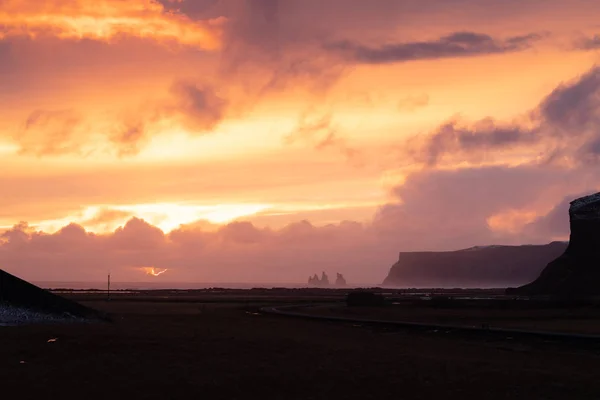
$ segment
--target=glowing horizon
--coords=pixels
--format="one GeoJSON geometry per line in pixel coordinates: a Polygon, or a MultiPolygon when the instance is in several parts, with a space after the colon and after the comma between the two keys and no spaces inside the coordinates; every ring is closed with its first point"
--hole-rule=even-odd
{"type": "Polygon", "coordinates": [[[165,273],[168,272],[168,269],[157,269],[153,267],[141,267],[143,268],[139,268],[147,275],[151,275],[150,276],[156,277],[160,276],[165,273]]]}

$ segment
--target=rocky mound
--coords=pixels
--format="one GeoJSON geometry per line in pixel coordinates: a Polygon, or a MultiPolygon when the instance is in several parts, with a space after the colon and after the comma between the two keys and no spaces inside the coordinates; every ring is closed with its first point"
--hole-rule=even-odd
{"type": "Polygon", "coordinates": [[[529,295],[544,295],[577,296],[600,295],[600,192],[592,195],[580,198],[571,202],[569,212],[571,233],[569,245],[561,256],[548,264],[535,281],[519,288],[509,290],[506,292],[529,295]]]}
{"type": "Polygon", "coordinates": [[[565,251],[568,243],[560,242],[553,242],[545,245],[499,246],[475,247],[456,251],[440,252],[403,252],[399,254],[398,262],[392,266],[388,275],[382,285],[388,287],[504,287],[522,284],[535,278],[549,262],[565,251]]]}
{"type": "Polygon", "coordinates": [[[28,322],[55,321],[61,319],[80,319],[99,318],[102,316],[98,312],[73,301],[66,299],[34,285],[12,275],[0,269],[0,323],[9,324],[28,322]]]}

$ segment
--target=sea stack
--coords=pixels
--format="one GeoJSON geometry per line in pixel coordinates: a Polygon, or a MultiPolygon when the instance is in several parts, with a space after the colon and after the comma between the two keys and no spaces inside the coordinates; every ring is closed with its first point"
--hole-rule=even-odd
{"type": "Polygon", "coordinates": [[[337,274],[335,285],[336,287],[341,288],[346,287],[347,283],[346,280],[342,274],[338,273],[337,274]]]}
{"type": "Polygon", "coordinates": [[[576,199],[570,203],[569,215],[570,219],[570,242],[564,253],[554,261],[550,262],[537,279],[531,283],[521,287],[506,291],[510,293],[529,295],[546,295],[576,297],[600,294],[600,193],[591,195],[576,199]]]}

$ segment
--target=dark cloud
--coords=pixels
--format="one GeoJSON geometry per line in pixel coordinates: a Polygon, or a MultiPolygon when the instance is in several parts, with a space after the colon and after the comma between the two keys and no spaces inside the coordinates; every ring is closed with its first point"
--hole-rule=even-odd
{"type": "Polygon", "coordinates": [[[381,64],[445,58],[466,57],[521,51],[532,47],[533,43],[541,39],[541,35],[532,33],[527,35],[513,37],[503,40],[495,39],[489,35],[472,32],[456,32],[436,40],[416,42],[410,42],[386,44],[378,46],[369,46],[351,41],[341,41],[330,43],[324,47],[328,50],[338,52],[351,61],[370,64],[381,64]]]}
{"type": "Polygon", "coordinates": [[[579,41],[574,45],[574,49],[577,50],[596,50],[600,49],[600,35],[596,35],[579,41]]]}
{"type": "Polygon", "coordinates": [[[205,85],[198,85],[191,82],[179,81],[174,84],[171,91],[175,99],[173,105],[165,107],[165,111],[180,116],[185,127],[192,133],[200,133],[213,130],[224,118],[228,105],[228,101],[220,96],[211,86],[205,85]]]}
{"type": "Polygon", "coordinates": [[[600,137],[596,137],[591,141],[586,143],[579,148],[576,154],[576,156],[582,163],[586,164],[597,165],[600,160],[600,137]]]}
{"type": "Polygon", "coordinates": [[[223,80],[243,85],[250,95],[249,103],[254,103],[264,96],[291,87],[302,87],[312,94],[325,92],[337,82],[345,70],[345,66],[337,60],[321,50],[320,44],[328,33],[318,28],[307,29],[306,25],[293,23],[298,4],[277,0],[246,0],[241,2],[233,1],[225,11],[231,18],[226,28],[219,72],[223,80]]]}
{"type": "Polygon", "coordinates": [[[413,137],[406,144],[405,150],[411,159],[431,166],[435,165],[446,155],[460,155],[471,160],[480,160],[484,157],[515,148],[537,146],[541,146],[542,156],[540,160],[545,163],[552,163],[566,160],[578,164],[593,164],[600,160],[600,67],[593,67],[591,70],[574,80],[560,85],[544,98],[536,108],[529,113],[528,123],[499,123],[490,118],[470,124],[454,120],[446,123],[430,135],[413,137]]]}
{"type": "MultiPolygon", "coordinates": [[[[436,165],[445,154],[452,153],[473,152],[475,157],[484,157],[486,151],[496,150],[526,143],[536,143],[539,139],[537,130],[530,130],[514,125],[500,125],[491,119],[481,121],[471,126],[461,126],[458,121],[451,121],[439,127],[434,133],[427,137],[423,146],[417,146],[417,150],[413,154],[413,158],[430,166],[436,165]]],[[[411,150],[413,144],[409,143],[409,147],[411,150]]],[[[420,138],[412,138],[418,141],[420,138]]]]}
{"type": "Polygon", "coordinates": [[[267,61],[281,57],[281,44],[290,40],[290,36],[282,34],[280,26],[279,0],[266,0],[250,1],[241,1],[239,6],[232,12],[231,21],[226,30],[224,42],[225,46],[223,59],[225,69],[232,72],[247,63],[255,61],[267,61]]]}
{"type": "Polygon", "coordinates": [[[541,102],[538,112],[543,120],[549,124],[565,131],[570,135],[579,135],[584,133],[590,128],[594,128],[600,130],[600,67],[596,66],[586,73],[577,79],[571,82],[561,84],[555,89],[541,102]]]}
{"type": "MultiPolygon", "coordinates": [[[[245,10],[251,9],[269,12],[277,8],[281,22],[280,27],[284,32],[301,26],[304,31],[334,32],[345,38],[364,38],[368,35],[377,35],[406,30],[411,32],[422,31],[425,23],[429,32],[456,31],[469,26],[501,28],[506,27],[506,22],[537,16],[535,22],[547,23],[547,18],[559,16],[574,21],[580,21],[588,15],[588,20],[600,8],[597,4],[582,0],[573,0],[567,5],[564,0],[508,0],[501,2],[497,0],[430,0],[417,2],[410,0],[332,0],[284,0],[276,1],[246,0],[187,0],[170,6],[201,19],[218,17],[220,15],[235,16],[245,10]]],[[[247,15],[254,15],[259,19],[265,19],[265,13],[257,12],[252,14],[248,11],[247,15]]]]}
{"type": "Polygon", "coordinates": [[[596,164],[600,159],[600,67],[594,66],[591,70],[574,81],[562,84],[543,100],[536,112],[541,120],[540,125],[545,133],[544,139],[555,137],[556,143],[550,154],[548,161],[559,160],[568,160],[572,163],[581,164],[596,164]]]}
{"type": "Polygon", "coordinates": [[[3,41],[0,41],[0,71],[7,72],[11,70],[11,66],[10,63],[12,59],[12,43],[3,41]]]}
{"type": "Polygon", "coordinates": [[[182,1],[164,0],[157,0],[169,11],[176,11],[188,15],[189,17],[201,19],[207,18],[213,9],[218,5],[221,0],[186,0],[182,1]]]}
{"type": "Polygon", "coordinates": [[[260,96],[289,87],[293,84],[300,84],[309,92],[315,94],[323,94],[336,84],[346,71],[345,66],[336,62],[328,57],[318,53],[313,53],[309,50],[290,57],[274,65],[269,75],[258,92],[259,97],[260,96]]]}

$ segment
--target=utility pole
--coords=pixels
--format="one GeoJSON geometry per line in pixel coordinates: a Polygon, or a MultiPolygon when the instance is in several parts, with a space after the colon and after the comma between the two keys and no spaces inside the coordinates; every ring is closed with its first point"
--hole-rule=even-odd
{"type": "Polygon", "coordinates": [[[107,300],[110,301],[110,273],[108,274],[107,291],[107,300]]]}

